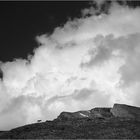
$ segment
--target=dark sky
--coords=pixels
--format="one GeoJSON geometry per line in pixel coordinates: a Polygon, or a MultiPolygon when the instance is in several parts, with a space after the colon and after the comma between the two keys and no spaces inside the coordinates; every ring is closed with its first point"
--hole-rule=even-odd
{"type": "MultiPolygon", "coordinates": [[[[31,2],[26,1],[20,2],[17,1],[13,2],[0,2],[0,55],[0,61],[10,61],[14,59],[15,58],[26,58],[28,54],[32,54],[33,48],[37,47],[37,44],[35,40],[36,35],[40,35],[44,33],[52,32],[55,27],[62,25],[70,18],[76,17],[80,17],[80,13],[81,9],[88,7],[89,7],[89,1],[40,1],[42,2],[36,1],[37,2],[29,1],[31,2]]],[[[138,2],[130,2],[129,0],[130,5],[134,5],[134,6],[138,5],[138,2]]]]}
{"type": "Polygon", "coordinates": [[[40,1],[33,2],[29,2],[25,1],[27,2],[0,2],[0,43],[1,41],[0,48],[0,61],[10,61],[14,59],[15,58],[26,58],[28,53],[32,54],[33,48],[37,47],[37,44],[35,40],[35,36],[43,34],[43,33],[52,32],[54,28],[65,23],[70,16],[71,18],[80,16],[80,10],[84,8],[89,5],[89,2],[84,1],[80,2],[72,1],[47,1],[38,2],[40,1]]]}

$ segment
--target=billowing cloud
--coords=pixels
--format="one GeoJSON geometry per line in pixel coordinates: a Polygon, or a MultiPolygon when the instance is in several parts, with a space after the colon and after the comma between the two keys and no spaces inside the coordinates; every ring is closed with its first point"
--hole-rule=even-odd
{"type": "Polygon", "coordinates": [[[110,8],[107,14],[103,13],[96,15],[93,8],[86,10],[84,16],[79,19],[77,17],[72,21],[69,20],[63,27],[57,27],[51,35],[45,34],[35,38],[39,42],[40,46],[34,50],[34,55],[27,58],[27,60],[21,59],[16,59],[11,62],[0,63],[1,74],[0,85],[0,129],[9,129],[21,125],[35,122],[39,119],[45,120],[49,119],[53,119],[62,111],[73,111],[85,109],[90,109],[96,106],[112,106],[115,102],[131,104],[132,105],[139,105],[140,97],[139,99],[140,76],[139,72],[140,70],[140,66],[139,62],[140,56],[140,8],[131,8],[126,5],[121,6],[116,3],[113,3],[110,8]],[[85,16],[90,12],[89,16],[85,16]]]}

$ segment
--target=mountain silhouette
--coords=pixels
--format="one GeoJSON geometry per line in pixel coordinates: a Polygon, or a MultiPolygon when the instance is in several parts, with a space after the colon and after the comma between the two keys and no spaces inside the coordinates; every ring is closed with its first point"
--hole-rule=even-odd
{"type": "Polygon", "coordinates": [[[57,139],[95,139],[128,139],[136,139],[140,138],[140,108],[128,105],[122,104],[113,104],[115,105],[111,108],[105,108],[97,107],[90,110],[81,111],[73,112],[62,112],[57,118],[52,121],[48,121],[44,122],[38,121],[38,123],[31,124],[16,128],[9,131],[0,131],[0,138],[3,139],[57,139]]]}

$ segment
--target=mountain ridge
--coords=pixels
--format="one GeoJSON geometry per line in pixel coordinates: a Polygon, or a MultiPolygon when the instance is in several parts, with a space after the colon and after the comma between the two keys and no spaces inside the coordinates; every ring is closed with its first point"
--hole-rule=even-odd
{"type": "Polygon", "coordinates": [[[41,122],[18,127],[9,131],[0,133],[0,139],[17,139],[15,138],[22,139],[40,138],[51,139],[57,139],[84,138],[93,138],[91,139],[98,138],[103,139],[105,138],[110,139],[108,138],[114,139],[119,138],[119,139],[123,138],[127,139],[134,138],[140,138],[140,108],[138,107],[122,104],[114,104],[112,108],[98,107],[96,107],[90,110],[83,110],[75,112],[62,112],[57,118],[52,121],[41,122]]]}

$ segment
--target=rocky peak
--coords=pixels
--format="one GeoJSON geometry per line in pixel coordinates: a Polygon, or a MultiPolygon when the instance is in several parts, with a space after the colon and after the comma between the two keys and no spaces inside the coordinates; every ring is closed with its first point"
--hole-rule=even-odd
{"type": "Polygon", "coordinates": [[[111,108],[94,108],[94,109],[82,111],[72,112],[63,112],[56,118],[59,120],[67,120],[71,119],[86,118],[91,118],[89,119],[98,118],[102,118],[111,117],[112,115],[112,113],[110,111],[111,108]]]}
{"type": "Polygon", "coordinates": [[[113,109],[112,107],[111,111],[114,117],[118,117],[130,119],[134,119],[138,121],[140,121],[140,108],[139,107],[129,106],[131,105],[119,104],[114,104],[113,109]]]}
{"type": "Polygon", "coordinates": [[[79,111],[77,112],[63,112],[56,118],[59,120],[65,120],[72,119],[85,118],[86,116],[86,118],[90,116],[90,111],[79,111]]]}
{"type": "Polygon", "coordinates": [[[111,108],[98,108],[100,107],[91,109],[90,113],[91,112],[92,117],[98,117],[105,118],[113,116],[112,115],[111,111],[110,113],[111,108]]]}
{"type": "Polygon", "coordinates": [[[81,111],[73,112],[63,112],[58,116],[56,120],[68,120],[73,119],[88,118],[93,119],[98,118],[102,118],[104,119],[112,117],[116,117],[128,119],[134,119],[140,121],[140,109],[139,107],[129,106],[131,105],[119,104],[114,104],[113,108],[103,108],[97,107],[90,110],[81,111]]]}

